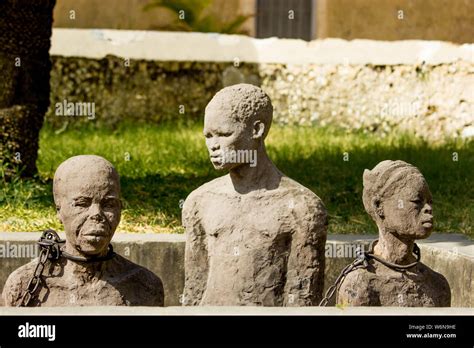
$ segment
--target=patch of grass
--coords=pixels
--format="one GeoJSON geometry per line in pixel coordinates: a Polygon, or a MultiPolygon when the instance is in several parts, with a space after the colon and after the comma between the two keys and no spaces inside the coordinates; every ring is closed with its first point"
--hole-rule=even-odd
{"type": "MultiPolygon", "coordinates": [[[[58,134],[46,127],[41,131],[38,164],[40,175],[35,180],[3,182],[0,192],[0,231],[29,231],[49,228],[61,229],[54,210],[51,183],[56,167],[68,157],[80,154],[95,154],[105,157],[115,165],[121,176],[124,207],[119,232],[183,232],[180,221],[181,204],[191,191],[206,182],[225,173],[215,171],[208,159],[200,124],[182,125],[133,125],[119,125],[116,130],[87,128],[71,130],[58,134]]],[[[365,168],[371,169],[380,161],[386,159],[401,159],[418,166],[428,181],[434,199],[435,232],[460,232],[473,237],[472,230],[474,219],[474,189],[471,183],[474,170],[474,142],[454,141],[439,145],[430,144],[406,134],[394,134],[384,138],[372,134],[348,133],[336,129],[287,126],[273,126],[267,141],[269,155],[284,173],[311,189],[324,201],[330,215],[329,233],[376,233],[376,227],[364,210],[362,203],[362,173],[365,168]],[[453,161],[453,153],[457,153],[458,161],[453,161]]]]}

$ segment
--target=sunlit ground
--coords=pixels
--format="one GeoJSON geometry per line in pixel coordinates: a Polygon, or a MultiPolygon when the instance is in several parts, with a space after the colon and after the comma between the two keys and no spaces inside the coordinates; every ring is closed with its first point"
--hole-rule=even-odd
{"type": "MultiPolygon", "coordinates": [[[[52,196],[52,179],[56,167],[68,157],[80,154],[96,154],[104,157],[113,163],[120,172],[124,205],[119,231],[145,233],[182,233],[181,220],[181,204],[190,192],[202,184],[225,173],[215,171],[208,159],[200,124],[190,125],[135,125],[120,125],[117,130],[88,128],[67,130],[57,135],[51,128],[44,127],[41,134],[38,164],[40,175],[36,180],[7,182],[3,181],[0,193],[0,231],[36,231],[48,228],[62,229],[55,213],[52,196]]],[[[365,212],[362,203],[362,173],[365,168],[373,168],[379,161],[387,159],[401,159],[419,167],[429,184],[434,199],[435,232],[460,233],[473,236],[472,227],[474,220],[474,191],[472,182],[474,170],[474,143],[459,141],[441,145],[430,145],[409,135],[396,134],[383,138],[373,134],[351,133],[328,128],[292,127],[273,126],[267,141],[268,153],[282,172],[314,191],[324,202],[330,215],[329,233],[376,233],[375,225],[365,212]]]]}

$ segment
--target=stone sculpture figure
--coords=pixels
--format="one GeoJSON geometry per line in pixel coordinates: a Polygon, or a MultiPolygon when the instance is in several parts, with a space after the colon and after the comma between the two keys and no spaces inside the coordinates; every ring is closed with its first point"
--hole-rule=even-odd
{"type": "MultiPolygon", "coordinates": [[[[97,305],[164,306],[164,292],[161,280],[150,271],[116,254],[110,253],[109,244],[119,223],[121,214],[120,187],[119,176],[113,165],[100,156],[84,155],[70,158],[60,165],[55,174],[53,184],[54,201],[57,208],[58,217],[64,226],[66,241],[62,248],[63,256],[56,260],[48,260],[44,269],[39,287],[28,306],[88,306],[97,305]],[[80,260],[72,261],[71,256],[80,260]]],[[[32,276],[38,261],[33,261],[15,270],[8,278],[3,291],[3,299],[7,306],[26,305],[21,303],[21,298],[32,276]]]]}
{"type": "Polygon", "coordinates": [[[322,293],[325,262],[324,254],[327,229],[327,214],[323,203],[313,192],[281,173],[271,161],[266,152],[264,141],[269,131],[272,120],[273,108],[269,98],[261,88],[248,84],[238,84],[220,90],[208,104],[205,111],[204,134],[211,161],[215,169],[230,171],[227,175],[218,178],[199,187],[188,196],[183,206],[182,219],[186,232],[184,305],[244,305],[267,306],[300,306],[317,305],[322,293]]]}
{"type": "Polygon", "coordinates": [[[363,176],[363,203],[366,210],[376,223],[379,231],[379,238],[373,247],[372,253],[390,266],[373,259],[369,261],[368,268],[359,268],[348,274],[338,290],[336,303],[343,305],[360,306],[441,307],[450,306],[451,297],[449,285],[445,277],[418,261],[413,253],[416,249],[415,240],[429,237],[433,227],[432,196],[427,183],[417,168],[405,162],[388,160],[381,162],[371,170],[365,170],[363,176]],[[405,267],[414,265],[406,269],[397,269],[389,264],[405,267]]]}

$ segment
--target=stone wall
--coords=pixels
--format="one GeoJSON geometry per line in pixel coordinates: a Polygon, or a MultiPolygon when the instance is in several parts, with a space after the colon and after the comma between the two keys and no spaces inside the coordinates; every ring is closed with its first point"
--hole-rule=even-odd
{"type": "Polygon", "coordinates": [[[410,131],[427,139],[459,136],[472,133],[474,117],[473,111],[474,99],[474,73],[472,63],[460,61],[454,63],[435,65],[343,65],[292,65],[268,64],[261,67],[262,86],[272,99],[275,109],[276,122],[309,125],[326,125],[331,124],[350,129],[361,129],[386,134],[395,129],[410,131]]]}
{"type": "Polygon", "coordinates": [[[100,60],[71,57],[53,56],[51,107],[47,115],[47,122],[58,127],[67,124],[90,122],[111,125],[124,120],[154,122],[184,118],[201,119],[206,105],[215,93],[223,86],[239,82],[250,82],[258,84],[271,96],[274,107],[274,119],[275,123],[322,126],[331,125],[352,130],[363,130],[385,134],[395,129],[410,131],[427,139],[442,139],[446,137],[467,136],[473,133],[474,77],[472,64],[462,61],[431,66],[423,65],[331,65],[309,64],[301,65],[268,63],[262,64],[242,63],[237,69],[232,63],[212,62],[172,62],[131,60],[127,68],[123,59],[110,55],[100,60]],[[55,115],[57,103],[65,102],[91,102],[95,104],[95,118],[86,117],[59,117],[55,115]]]}
{"type": "MultiPolygon", "coordinates": [[[[184,235],[172,234],[115,234],[113,242],[114,248],[118,253],[135,262],[151,270],[161,278],[164,284],[166,306],[179,306],[184,284],[184,235]]],[[[449,282],[451,289],[453,307],[474,307],[474,243],[461,235],[433,235],[427,240],[418,241],[422,255],[422,261],[434,270],[443,274],[449,282]]],[[[332,285],[342,269],[356,257],[357,248],[367,251],[370,241],[374,238],[370,236],[344,235],[329,235],[326,248],[325,290],[332,285]]],[[[12,271],[31,260],[33,256],[32,249],[36,250],[35,241],[39,239],[40,233],[0,233],[0,293],[8,276],[12,271]]]]}
{"type": "Polygon", "coordinates": [[[395,129],[409,130],[425,138],[440,140],[445,137],[470,136],[474,135],[474,65],[472,61],[473,45],[452,45],[440,42],[405,41],[390,43],[365,40],[348,41],[338,40],[314,41],[308,44],[301,40],[259,39],[231,35],[170,33],[54,29],[52,50],[51,105],[46,121],[58,127],[77,122],[89,122],[111,124],[124,120],[156,122],[179,118],[201,119],[205,106],[215,92],[224,86],[241,82],[259,84],[271,96],[275,109],[274,120],[278,123],[322,126],[330,124],[349,129],[388,133],[395,129]],[[95,103],[95,117],[57,117],[56,106],[68,102],[95,103]]]}
{"type": "MultiPolygon", "coordinates": [[[[230,64],[211,62],[182,62],[134,60],[127,61],[115,56],[107,56],[101,59],[52,56],[53,67],[51,77],[51,106],[46,117],[47,122],[61,128],[64,124],[87,123],[113,125],[123,120],[134,121],[158,122],[185,118],[200,119],[207,103],[218,90],[223,87],[223,82],[229,80],[222,77],[227,75],[226,69],[230,64]],[[57,106],[62,108],[65,103],[94,103],[95,116],[84,113],[84,117],[65,117],[61,111],[57,117],[57,106]]],[[[258,71],[255,65],[243,64],[238,71],[247,76],[258,76],[258,71]]]]}

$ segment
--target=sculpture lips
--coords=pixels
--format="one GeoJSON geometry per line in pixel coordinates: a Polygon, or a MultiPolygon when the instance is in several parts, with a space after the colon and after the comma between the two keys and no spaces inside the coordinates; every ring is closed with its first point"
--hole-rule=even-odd
{"type": "Polygon", "coordinates": [[[424,221],[422,221],[422,225],[425,227],[430,228],[433,226],[433,220],[432,218],[424,221]]]}
{"type": "Polygon", "coordinates": [[[106,237],[107,236],[107,232],[103,230],[93,230],[84,234],[84,236],[102,237],[106,237]]]}

